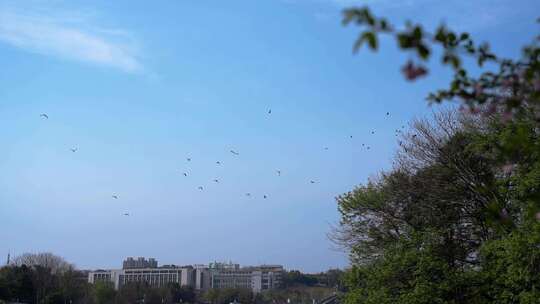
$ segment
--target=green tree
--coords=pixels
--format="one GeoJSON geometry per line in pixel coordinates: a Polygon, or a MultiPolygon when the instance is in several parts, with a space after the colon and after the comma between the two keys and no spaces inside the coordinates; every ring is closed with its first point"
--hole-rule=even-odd
{"type": "Polygon", "coordinates": [[[225,288],[221,289],[211,289],[206,292],[203,298],[213,304],[228,304],[236,301],[243,304],[248,303],[252,303],[254,299],[254,295],[250,289],[236,288],[225,288]]]}
{"type": "Polygon", "coordinates": [[[518,59],[501,58],[492,52],[487,43],[477,44],[468,32],[457,33],[442,25],[430,33],[418,24],[407,22],[403,29],[398,29],[386,19],[374,16],[367,7],[344,10],[344,24],[357,24],[362,29],[353,49],[357,52],[364,44],[373,50],[378,50],[380,35],[388,35],[394,38],[402,50],[413,53],[413,58],[404,64],[402,71],[407,80],[413,81],[430,74],[426,64],[436,54],[440,54],[440,61],[455,73],[447,87],[431,94],[426,98],[431,102],[456,101],[461,104],[462,116],[440,114],[429,120],[415,122],[412,129],[400,142],[400,149],[394,161],[394,168],[338,198],[338,209],[341,214],[341,222],[331,237],[350,251],[353,267],[345,276],[347,292],[343,300],[348,303],[538,303],[540,286],[538,281],[540,242],[538,234],[540,223],[540,38],[523,47],[522,57],[518,59]],[[472,76],[464,62],[464,58],[474,58],[479,72],[472,76]]]}
{"type": "Polygon", "coordinates": [[[354,267],[346,276],[347,292],[343,300],[348,303],[535,303],[540,284],[537,278],[540,250],[538,205],[540,150],[535,149],[540,142],[539,130],[535,121],[524,116],[511,122],[502,122],[496,117],[483,118],[449,111],[437,114],[433,119],[414,121],[412,130],[404,136],[392,170],[338,198],[338,209],[341,214],[341,221],[333,236],[335,241],[349,249],[354,267]],[[520,153],[505,153],[505,141],[513,141],[513,147],[520,147],[520,153]],[[510,169],[504,163],[510,158],[514,162],[510,169]]]}
{"type": "MultiPolygon", "coordinates": [[[[94,285],[93,292],[94,296],[94,300],[96,304],[108,304],[115,303],[116,293],[116,292],[112,283],[108,282],[96,282],[94,285]]],[[[131,302],[134,303],[136,302],[131,302]]]]}
{"type": "Polygon", "coordinates": [[[32,269],[24,265],[20,266],[7,266],[0,269],[0,299],[33,303],[35,300],[35,291],[33,283],[33,279],[32,269]]]}

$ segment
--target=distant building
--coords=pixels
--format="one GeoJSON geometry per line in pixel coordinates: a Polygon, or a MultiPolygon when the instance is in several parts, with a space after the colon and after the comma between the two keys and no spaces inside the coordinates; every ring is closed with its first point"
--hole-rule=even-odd
{"type": "Polygon", "coordinates": [[[210,284],[209,288],[214,288],[218,289],[223,288],[245,288],[250,289],[256,293],[266,290],[278,288],[282,286],[283,266],[279,265],[266,265],[245,267],[241,267],[237,264],[211,263],[207,271],[210,278],[210,284]]]}
{"type": "Polygon", "coordinates": [[[93,284],[97,282],[111,282],[114,286],[116,290],[127,284],[135,282],[144,282],[153,287],[162,287],[167,285],[170,283],[177,283],[183,286],[190,286],[194,287],[195,283],[194,276],[194,271],[192,267],[188,266],[189,267],[169,267],[130,269],[108,270],[99,270],[88,273],[88,282],[93,284]]]}
{"type": "Polygon", "coordinates": [[[211,286],[211,273],[210,273],[208,265],[194,265],[195,273],[195,286],[194,286],[196,290],[208,290],[211,286]]]}
{"type": "Polygon", "coordinates": [[[90,271],[88,274],[88,282],[92,284],[94,284],[100,282],[109,282],[113,284],[116,290],[117,288],[118,290],[118,281],[117,276],[118,278],[117,272],[123,271],[121,270],[97,270],[95,271],[90,271]]]}
{"type": "Polygon", "coordinates": [[[228,263],[219,263],[215,262],[208,265],[180,266],[169,265],[157,267],[157,261],[150,259],[147,261],[143,258],[134,259],[129,257],[123,264],[123,269],[115,270],[99,270],[88,273],[88,282],[92,284],[98,282],[111,282],[116,289],[132,282],[145,282],[153,287],[160,287],[165,286],[170,283],[177,283],[183,286],[189,286],[202,291],[214,288],[218,289],[225,288],[243,288],[250,289],[256,293],[266,290],[275,289],[282,286],[282,277],[284,270],[282,265],[264,265],[258,266],[242,267],[238,264],[228,263]],[[145,267],[135,267],[142,264],[145,267]]]}
{"type": "Polygon", "coordinates": [[[123,261],[123,269],[127,269],[146,268],[155,268],[159,267],[157,262],[154,258],[150,258],[147,260],[143,257],[138,257],[136,260],[132,257],[128,257],[127,259],[123,261]]]}

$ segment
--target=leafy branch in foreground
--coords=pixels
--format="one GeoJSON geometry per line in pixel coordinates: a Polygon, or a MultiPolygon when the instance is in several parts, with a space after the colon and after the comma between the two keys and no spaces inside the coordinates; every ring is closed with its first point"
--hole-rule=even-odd
{"type": "Polygon", "coordinates": [[[365,43],[372,50],[377,51],[379,44],[379,35],[389,35],[395,38],[401,50],[412,52],[417,60],[410,60],[401,68],[406,79],[412,81],[428,74],[429,70],[426,64],[434,54],[433,47],[439,46],[442,50],[440,59],[443,65],[450,67],[454,73],[453,79],[448,88],[439,90],[427,97],[428,101],[437,103],[456,100],[462,102],[463,109],[468,109],[471,113],[488,115],[499,112],[505,120],[511,119],[517,114],[525,113],[534,115],[535,119],[540,120],[540,35],[531,44],[524,47],[522,57],[518,60],[501,58],[490,50],[489,43],[476,44],[468,32],[457,33],[441,24],[434,33],[425,31],[421,25],[406,22],[404,29],[398,29],[386,19],[374,16],[368,8],[351,8],[344,11],[343,23],[347,25],[352,23],[360,26],[362,30],[353,48],[356,53],[365,43]],[[463,62],[466,56],[473,59],[482,72],[477,76],[471,76],[463,62]]]}

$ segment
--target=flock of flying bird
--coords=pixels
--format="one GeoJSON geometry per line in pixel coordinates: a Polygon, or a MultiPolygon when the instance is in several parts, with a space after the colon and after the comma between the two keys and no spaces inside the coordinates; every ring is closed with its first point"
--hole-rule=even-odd
{"type": "MultiPolygon", "coordinates": [[[[50,118],[47,114],[43,113],[44,114],[40,114],[40,117],[47,120],[50,118]]],[[[234,150],[228,151],[235,156],[239,156],[241,154],[234,150]]],[[[74,153],[78,151],[78,147],[74,147],[69,149],[70,151],[74,153]]],[[[119,199],[119,195],[114,194],[110,196],[115,200],[119,199]]],[[[281,176],[282,170],[276,170],[277,176],[281,176]]],[[[365,147],[368,151],[372,147],[362,144],[362,147],[365,147]]],[[[204,187],[202,186],[198,186],[197,190],[203,191],[204,187]]],[[[216,183],[219,183],[219,179],[215,178],[215,179],[211,180],[216,183]]],[[[395,135],[398,136],[401,131],[397,129],[395,135]]],[[[245,193],[246,197],[251,197],[251,193],[247,192],[249,193],[245,193]]],[[[125,216],[130,216],[130,213],[126,212],[122,214],[125,216]]],[[[188,173],[183,171],[183,176],[188,177],[188,173]]],[[[314,184],[317,182],[314,180],[310,180],[309,183],[314,184]]],[[[189,157],[185,159],[190,163],[192,159],[189,157]]],[[[262,199],[267,199],[268,195],[264,194],[262,199]]],[[[221,165],[221,161],[216,161],[216,165],[221,165]]],[[[271,115],[272,111],[270,108],[267,113],[271,115]]],[[[389,116],[391,114],[388,112],[386,112],[386,116],[389,116]]],[[[324,150],[329,150],[329,147],[324,147],[324,150]]],[[[374,135],[376,131],[371,131],[371,134],[374,135]]],[[[348,136],[352,139],[353,137],[352,135],[348,136]]],[[[402,129],[405,127],[401,125],[402,129]]],[[[400,140],[400,147],[402,144],[400,140]]],[[[417,135],[412,135],[415,136],[417,135]]]]}

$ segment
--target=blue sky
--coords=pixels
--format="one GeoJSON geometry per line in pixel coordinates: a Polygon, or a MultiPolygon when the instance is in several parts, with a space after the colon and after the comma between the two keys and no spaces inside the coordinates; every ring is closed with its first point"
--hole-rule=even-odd
{"type": "Polygon", "coordinates": [[[530,41],[539,30],[535,22],[540,2],[495,0],[459,1],[414,0],[404,1],[376,0],[363,1],[331,0],[189,1],[51,1],[0,1],[0,115],[0,255],[42,251],[55,252],[82,268],[118,267],[125,256],[150,256],[162,263],[190,264],[229,259],[243,264],[278,263],[290,268],[313,272],[347,265],[347,254],[334,250],[326,235],[338,220],[334,197],[366,181],[368,177],[388,168],[397,145],[394,130],[412,119],[432,112],[424,100],[428,92],[444,85],[450,73],[434,64],[431,77],[413,84],[404,81],[398,70],[408,55],[397,52],[393,42],[385,39],[378,55],[365,51],[355,56],[350,50],[357,30],[341,27],[340,10],[347,6],[366,3],[398,24],[408,17],[434,27],[443,21],[452,27],[471,31],[477,39],[490,41],[494,49],[505,56],[517,57],[520,45],[530,41]],[[39,118],[45,112],[50,119],[39,118]]]}

